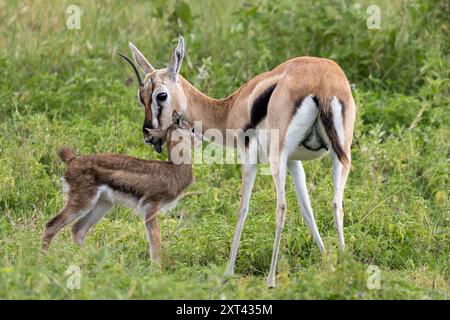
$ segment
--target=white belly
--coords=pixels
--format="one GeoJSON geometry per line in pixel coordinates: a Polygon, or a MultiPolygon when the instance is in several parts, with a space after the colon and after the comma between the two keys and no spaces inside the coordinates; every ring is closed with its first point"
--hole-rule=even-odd
{"type": "MultiPolygon", "coordinates": [[[[317,150],[312,150],[307,148],[302,145],[299,145],[293,149],[288,157],[289,160],[299,160],[304,161],[317,159],[322,157],[329,152],[326,148],[322,148],[317,150]]],[[[318,138],[317,134],[312,134],[309,138],[308,142],[311,147],[316,148],[320,147],[320,143],[318,143],[318,138]]],[[[268,126],[267,121],[267,117],[258,125],[257,129],[267,129],[268,126]]],[[[267,136],[259,136],[261,142],[267,146],[267,136]]],[[[262,162],[268,162],[267,154],[266,157],[262,162]]]]}
{"type": "MultiPolygon", "coordinates": [[[[138,198],[131,194],[126,193],[114,190],[106,185],[101,185],[98,190],[101,199],[114,205],[116,204],[125,206],[133,210],[138,214],[142,215],[147,208],[149,204],[143,204],[143,199],[138,198]]],[[[161,212],[167,212],[176,207],[179,197],[169,202],[161,202],[159,210],[161,212]]]]}
{"type": "Polygon", "coordinates": [[[98,188],[98,192],[100,193],[100,199],[107,202],[111,203],[113,205],[117,204],[122,205],[131,209],[136,210],[138,207],[140,202],[138,198],[130,194],[117,191],[113,189],[106,185],[103,185],[98,188]]]}
{"type": "Polygon", "coordinates": [[[291,160],[300,160],[304,161],[317,159],[322,157],[323,156],[328,153],[328,150],[323,148],[316,151],[313,151],[308,149],[303,146],[299,146],[289,155],[288,159],[291,160]]]}

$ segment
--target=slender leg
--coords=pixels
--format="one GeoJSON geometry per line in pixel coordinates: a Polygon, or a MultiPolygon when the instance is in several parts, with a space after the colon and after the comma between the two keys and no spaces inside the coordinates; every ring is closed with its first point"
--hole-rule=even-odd
{"type": "Polygon", "coordinates": [[[148,205],[144,213],[144,222],[146,226],[147,234],[147,238],[149,242],[149,247],[150,257],[152,261],[156,263],[159,268],[161,268],[161,249],[160,251],[161,243],[161,238],[159,226],[158,226],[156,217],[157,217],[158,206],[154,205],[148,205]]]}
{"type": "MultiPolygon", "coordinates": [[[[345,166],[340,162],[335,152],[332,150],[331,154],[333,165],[334,195],[333,203],[334,223],[337,231],[340,249],[344,252],[345,246],[343,224],[344,213],[342,204],[345,185],[348,176],[351,163],[350,144],[351,144],[353,128],[345,130],[344,125],[344,119],[342,111],[343,105],[334,98],[331,102],[331,107],[333,115],[333,124],[336,130],[340,145],[342,146],[345,151],[348,161],[347,165],[345,166]]],[[[354,122],[354,104],[353,100],[346,104],[349,109],[345,113],[346,120],[349,124],[354,122]]]]}
{"type": "Polygon", "coordinates": [[[47,222],[45,228],[42,238],[42,245],[41,247],[43,251],[47,250],[52,240],[59,231],[67,225],[69,224],[85,212],[89,212],[89,208],[84,208],[78,202],[69,200],[67,204],[56,216],[54,216],[51,220],[47,222]]]}
{"type": "Polygon", "coordinates": [[[297,196],[298,204],[300,208],[306,223],[313,237],[321,252],[324,253],[325,251],[323,243],[318,229],[316,224],[307,189],[306,182],[305,173],[301,161],[288,161],[288,166],[294,185],[297,196]]]}
{"type": "Polygon", "coordinates": [[[284,227],[286,210],[285,189],[285,184],[287,164],[287,156],[285,152],[281,152],[281,156],[279,158],[276,156],[271,157],[270,161],[271,169],[275,184],[277,196],[276,223],[276,228],[275,237],[270,268],[266,283],[269,288],[275,287],[275,282],[276,266],[278,255],[280,242],[281,238],[281,234],[284,227]]]}
{"type": "Polygon", "coordinates": [[[242,180],[241,195],[239,211],[238,216],[238,222],[235,231],[231,248],[230,255],[226,271],[225,276],[233,275],[234,271],[235,262],[237,254],[241,236],[242,231],[246,218],[247,214],[253,186],[257,171],[257,164],[245,164],[245,162],[242,166],[242,180]]]}
{"type": "Polygon", "coordinates": [[[111,210],[112,204],[105,201],[99,200],[94,208],[91,212],[81,218],[73,225],[72,230],[72,235],[73,241],[81,247],[84,245],[84,240],[87,233],[91,227],[104,217],[107,211],[111,210]]]}
{"type": "Polygon", "coordinates": [[[292,111],[284,113],[274,113],[271,105],[278,104],[282,105],[287,103],[291,103],[289,91],[277,91],[274,92],[269,103],[268,112],[268,127],[274,129],[270,131],[270,161],[271,169],[275,184],[277,196],[276,227],[275,240],[273,249],[271,266],[268,277],[266,281],[269,287],[275,287],[275,279],[276,265],[282,231],[284,226],[286,209],[285,190],[285,185],[287,165],[287,160],[290,154],[297,148],[299,144],[305,137],[317,118],[319,110],[312,96],[307,97],[298,105],[292,106],[292,111]],[[273,151],[278,149],[282,151],[279,153],[273,151]]]}
{"type": "Polygon", "coordinates": [[[335,227],[338,235],[339,244],[341,251],[345,251],[345,244],[343,228],[343,223],[344,213],[342,204],[343,200],[344,189],[349,172],[349,168],[343,166],[334,153],[332,153],[333,165],[334,194],[333,204],[334,222],[335,227]]]}

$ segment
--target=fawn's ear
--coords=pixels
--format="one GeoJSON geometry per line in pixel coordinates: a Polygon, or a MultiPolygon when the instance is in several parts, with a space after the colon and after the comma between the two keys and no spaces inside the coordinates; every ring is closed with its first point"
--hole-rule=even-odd
{"type": "Polygon", "coordinates": [[[180,126],[181,124],[181,115],[178,114],[177,111],[174,110],[172,114],[172,120],[175,125],[180,126]]]}
{"type": "Polygon", "coordinates": [[[165,139],[166,135],[166,130],[158,129],[153,129],[145,128],[145,129],[150,136],[159,139],[165,139]]]}

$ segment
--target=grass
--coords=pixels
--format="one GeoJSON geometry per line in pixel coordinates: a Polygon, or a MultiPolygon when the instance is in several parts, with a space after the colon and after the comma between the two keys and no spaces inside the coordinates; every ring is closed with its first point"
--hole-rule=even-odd
{"type": "Polygon", "coordinates": [[[347,1],[306,1],[300,5],[295,1],[245,3],[241,1],[190,2],[161,0],[124,6],[115,1],[77,2],[82,10],[81,30],[68,30],[65,25],[69,1],[0,1],[0,205],[0,299],[99,299],[106,298],[169,299],[174,298],[227,299],[448,299],[450,287],[449,196],[449,74],[448,3],[422,1],[380,2],[382,30],[368,30],[366,25],[368,1],[357,4],[347,1]],[[188,190],[199,192],[184,199],[173,213],[159,217],[163,238],[164,269],[158,272],[149,264],[144,226],[128,209],[116,208],[88,234],[85,250],[81,250],[71,242],[68,229],[59,235],[47,255],[39,254],[40,236],[45,222],[58,211],[63,202],[59,179],[64,169],[56,154],[61,145],[71,145],[81,153],[118,152],[146,158],[165,159],[142,143],[141,128],[143,116],[135,100],[135,83],[130,68],[114,54],[118,50],[127,52],[126,42],[132,40],[156,67],[164,67],[180,32],[185,36],[188,50],[181,73],[205,92],[213,96],[225,96],[250,77],[273,67],[287,58],[300,55],[314,55],[332,58],[342,66],[354,88],[358,111],[353,150],[353,166],[345,194],[345,230],[348,252],[339,256],[331,209],[332,191],[331,161],[327,158],[304,163],[316,220],[336,271],[331,272],[324,264],[299,212],[291,183],[287,184],[288,215],[281,245],[277,289],[265,289],[264,279],[269,267],[274,231],[275,194],[271,176],[258,175],[237,261],[237,277],[223,285],[221,280],[236,222],[239,199],[240,169],[238,165],[195,165],[196,182],[188,190]],[[81,289],[68,289],[66,270],[73,264],[81,269],[81,289]],[[372,290],[367,287],[369,265],[378,266],[381,276],[380,290],[372,290]],[[178,211],[184,211],[184,219],[178,218],[178,211]]]}

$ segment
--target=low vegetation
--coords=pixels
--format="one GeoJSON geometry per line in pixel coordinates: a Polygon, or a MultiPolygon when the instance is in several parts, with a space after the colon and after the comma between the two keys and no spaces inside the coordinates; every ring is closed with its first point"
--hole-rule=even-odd
{"type": "Polygon", "coordinates": [[[448,299],[450,275],[449,209],[450,83],[448,1],[377,1],[381,14],[380,29],[367,29],[369,1],[221,1],[140,1],[133,5],[112,1],[77,1],[82,12],[79,31],[66,28],[68,1],[35,1],[0,1],[0,244],[0,299],[158,298],[303,299],[448,299]],[[281,245],[277,289],[265,289],[264,277],[270,263],[275,226],[275,194],[271,176],[258,175],[237,261],[237,277],[226,283],[221,282],[237,218],[240,181],[240,165],[194,165],[196,180],[189,190],[193,193],[182,200],[174,212],[159,217],[163,241],[163,271],[158,271],[150,266],[144,228],[140,219],[126,209],[116,208],[94,228],[82,251],[71,242],[69,229],[60,234],[46,255],[41,255],[39,249],[44,223],[60,209],[64,201],[59,180],[64,168],[56,153],[62,145],[70,145],[80,153],[117,152],[145,158],[165,159],[167,154],[158,155],[142,141],[142,112],[136,102],[136,83],[129,67],[115,52],[128,52],[127,41],[133,41],[157,68],[165,66],[179,34],[183,34],[188,47],[181,73],[206,93],[215,97],[225,96],[251,77],[266,70],[291,57],[305,55],[328,57],[340,63],[353,86],[358,112],[353,148],[353,165],[345,195],[345,230],[348,252],[339,256],[331,208],[332,191],[331,161],[328,157],[305,164],[316,220],[335,269],[332,273],[324,263],[299,212],[291,182],[287,183],[288,214],[281,245]],[[80,288],[72,290],[67,272],[70,266],[81,269],[80,288]],[[372,277],[378,269],[381,277],[379,289],[371,289],[372,277]]]}

